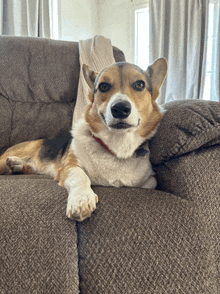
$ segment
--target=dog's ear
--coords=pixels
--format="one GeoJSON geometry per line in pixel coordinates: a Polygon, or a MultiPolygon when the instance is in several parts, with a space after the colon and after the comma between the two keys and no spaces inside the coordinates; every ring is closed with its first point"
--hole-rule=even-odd
{"type": "Polygon", "coordinates": [[[92,90],[94,90],[94,84],[95,80],[98,75],[98,73],[92,70],[91,70],[89,66],[85,64],[83,64],[82,68],[84,76],[85,79],[87,83],[92,90]]]}
{"type": "Polygon", "coordinates": [[[159,93],[159,90],[165,78],[167,71],[168,65],[167,67],[167,62],[165,58],[159,58],[151,65],[148,68],[146,72],[145,72],[150,82],[150,85],[148,86],[152,87],[152,99],[154,100],[158,97],[159,93]]]}

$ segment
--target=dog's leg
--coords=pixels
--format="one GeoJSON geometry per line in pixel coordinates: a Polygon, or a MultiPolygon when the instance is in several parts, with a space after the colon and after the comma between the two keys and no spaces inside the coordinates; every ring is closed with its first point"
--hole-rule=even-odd
{"type": "Polygon", "coordinates": [[[67,214],[68,218],[74,219],[80,222],[87,218],[91,216],[91,214],[95,209],[98,201],[98,197],[91,188],[91,184],[90,180],[83,170],[79,167],[74,167],[69,170],[69,174],[64,183],[65,188],[67,189],[69,194],[68,198],[66,214],[67,214]]]}
{"type": "Polygon", "coordinates": [[[22,173],[31,174],[35,172],[30,165],[24,162],[21,158],[14,156],[8,156],[8,157],[0,162],[0,175],[8,175],[16,173],[22,173]]]}
{"type": "Polygon", "coordinates": [[[76,220],[80,222],[87,218],[91,216],[91,214],[96,208],[96,204],[98,201],[98,197],[91,188],[91,182],[89,178],[81,167],[79,167],[77,160],[71,148],[70,148],[62,162],[56,176],[55,180],[59,182],[59,185],[67,189],[68,195],[66,214],[68,218],[76,220]]]}
{"type": "Polygon", "coordinates": [[[37,141],[33,141],[20,143],[11,147],[5,151],[0,158],[0,175],[18,173],[25,173],[29,174],[43,171],[42,166],[43,168],[43,163],[40,162],[38,158],[38,154],[40,147],[42,143],[42,140],[35,140],[37,141]]]}
{"type": "Polygon", "coordinates": [[[6,165],[9,169],[11,174],[12,173],[25,173],[30,174],[34,172],[32,169],[30,165],[26,164],[23,160],[18,157],[14,156],[8,156],[6,160],[6,165]]]}
{"type": "Polygon", "coordinates": [[[69,195],[68,196],[66,214],[68,218],[76,220],[80,222],[87,218],[91,216],[91,214],[95,209],[98,201],[98,197],[91,188],[91,182],[89,178],[83,170],[82,168],[77,165],[77,162],[72,152],[70,151],[67,156],[62,167],[60,169],[57,176],[56,180],[59,181],[59,185],[67,189],[69,195]]]}

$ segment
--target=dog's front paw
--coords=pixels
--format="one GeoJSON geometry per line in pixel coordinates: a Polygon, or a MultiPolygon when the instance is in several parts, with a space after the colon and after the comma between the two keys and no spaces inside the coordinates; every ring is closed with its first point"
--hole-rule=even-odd
{"type": "Polygon", "coordinates": [[[69,195],[68,200],[66,213],[68,218],[81,222],[87,218],[91,216],[91,214],[96,208],[96,204],[98,201],[98,196],[94,193],[92,189],[90,189],[86,191],[75,191],[77,192],[72,191],[69,195]]]}

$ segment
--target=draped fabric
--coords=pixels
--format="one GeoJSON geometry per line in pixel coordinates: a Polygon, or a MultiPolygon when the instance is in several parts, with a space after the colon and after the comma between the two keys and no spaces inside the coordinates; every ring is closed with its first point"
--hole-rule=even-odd
{"type": "Polygon", "coordinates": [[[35,37],[39,37],[52,38],[53,33],[52,26],[52,12],[53,0],[0,0],[0,34],[3,35],[26,36],[35,37]]]}
{"type": "Polygon", "coordinates": [[[81,118],[85,111],[87,105],[89,101],[88,102],[89,87],[83,76],[82,67],[83,64],[87,64],[90,68],[99,73],[102,69],[111,64],[116,63],[114,58],[112,45],[110,40],[100,35],[97,35],[93,38],[79,41],[80,66],[80,74],[78,88],[76,104],[74,111],[73,120],[73,128],[77,121],[81,118]]]}
{"type": "Polygon", "coordinates": [[[161,89],[161,93],[158,99],[159,104],[179,99],[194,99],[219,100],[219,41],[220,37],[219,26],[219,1],[215,0],[215,15],[210,14],[211,5],[214,0],[158,0],[156,1],[150,0],[150,62],[159,57],[165,57],[168,62],[168,71],[167,76],[161,89]],[[210,41],[209,35],[214,33],[209,31],[211,29],[214,15],[215,17],[215,31],[217,36],[211,40],[214,45],[210,48],[208,45],[210,41]],[[211,76],[209,71],[210,57],[212,61],[212,69],[211,76]]]}

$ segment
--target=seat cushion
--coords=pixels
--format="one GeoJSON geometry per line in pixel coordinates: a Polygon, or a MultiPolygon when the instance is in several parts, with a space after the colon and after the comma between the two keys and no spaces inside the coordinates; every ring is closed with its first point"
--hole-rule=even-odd
{"type": "Polygon", "coordinates": [[[147,189],[94,187],[95,192],[99,195],[99,202],[97,208],[90,219],[77,224],[80,276],[80,289],[82,294],[98,294],[102,293],[109,294],[117,293],[124,294],[143,294],[156,293],[160,294],[181,293],[189,294],[196,293],[217,293],[215,282],[214,262],[211,248],[207,234],[207,229],[203,217],[193,203],[167,193],[147,189]]]}
{"type": "Polygon", "coordinates": [[[33,293],[37,294],[44,293],[70,293],[74,294],[79,293],[78,272],[77,236],[75,222],[67,219],[65,215],[67,195],[66,190],[58,186],[57,182],[44,176],[34,175],[14,175],[12,176],[0,176],[0,284],[0,292],[9,294],[14,293],[22,294],[27,293],[33,293]]]}

